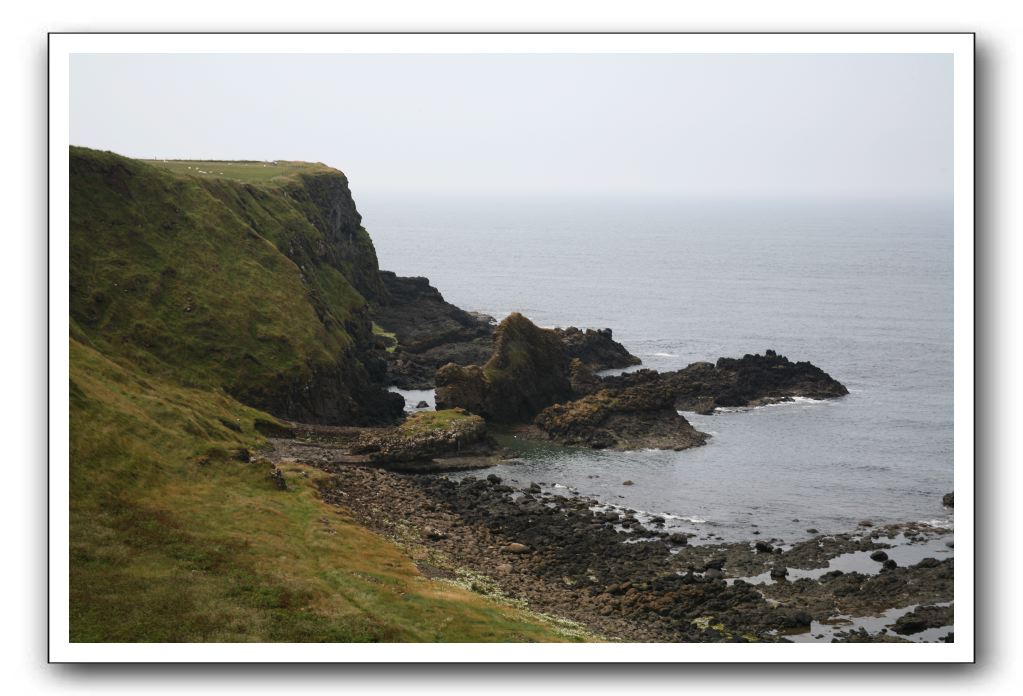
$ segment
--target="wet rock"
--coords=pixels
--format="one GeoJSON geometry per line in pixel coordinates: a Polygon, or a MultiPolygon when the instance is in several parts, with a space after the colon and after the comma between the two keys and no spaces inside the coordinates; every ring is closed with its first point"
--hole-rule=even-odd
{"type": "Polygon", "coordinates": [[[881,550],[876,550],[869,555],[870,559],[875,561],[882,562],[888,560],[888,555],[885,551],[881,550]]]}
{"type": "Polygon", "coordinates": [[[805,532],[811,534],[818,534],[819,530],[815,528],[809,528],[805,530],[805,532]]]}
{"type": "Polygon", "coordinates": [[[688,538],[686,534],[682,533],[671,533],[667,538],[670,543],[674,545],[683,546],[688,544],[688,538]]]}
{"type": "Polygon", "coordinates": [[[952,508],[954,505],[954,493],[948,493],[943,496],[942,501],[943,506],[952,508]]]}
{"type": "Polygon", "coordinates": [[[787,577],[788,573],[788,569],[783,566],[779,567],[772,567],[769,574],[772,579],[781,579],[787,577]]]}
{"type": "Polygon", "coordinates": [[[755,550],[759,553],[771,553],[774,551],[774,547],[769,543],[765,541],[757,541],[754,546],[755,550]]]}
{"type": "Polygon", "coordinates": [[[416,404],[416,408],[418,409],[422,409],[430,407],[429,406],[429,405],[425,400],[421,400],[416,404]]]}
{"type": "Polygon", "coordinates": [[[858,524],[858,526],[863,527],[869,528],[874,526],[873,522],[869,520],[861,520],[858,524]]]}
{"type": "Polygon", "coordinates": [[[624,486],[630,486],[634,485],[634,482],[631,480],[626,480],[622,482],[623,487],[624,486]]]}
{"type": "Polygon", "coordinates": [[[896,561],[892,559],[886,559],[882,564],[882,568],[885,570],[893,570],[899,566],[896,561]]]}
{"type": "Polygon", "coordinates": [[[943,607],[931,605],[918,607],[911,612],[900,617],[891,627],[893,632],[902,635],[912,635],[931,628],[939,628],[945,626],[952,625],[954,621],[954,612],[952,607],[943,607]]]}

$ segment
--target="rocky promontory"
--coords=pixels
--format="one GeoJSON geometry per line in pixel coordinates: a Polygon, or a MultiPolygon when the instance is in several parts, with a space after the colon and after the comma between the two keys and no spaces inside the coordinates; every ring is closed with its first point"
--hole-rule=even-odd
{"type": "Polygon", "coordinates": [[[824,371],[809,362],[794,362],[768,348],[763,355],[748,354],[739,359],[722,357],[716,363],[698,362],[677,371],[660,373],[652,370],[645,370],[604,378],[602,384],[608,388],[627,388],[643,384],[658,383],[675,394],[675,406],[678,410],[709,413],[720,407],[752,407],[789,400],[795,397],[818,399],[834,398],[848,394],[848,389],[824,371]]]}
{"type": "Polygon", "coordinates": [[[438,408],[461,407],[495,422],[510,425],[529,425],[537,436],[565,444],[618,449],[649,448],[682,449],[704,443],[706,436],[693,428],[674,408],[674,393],[668,384],[655,382],[617,389],[601,389],[602,382],[583,361],[584,355],[603,363],[621,359],[626,350],[608,349],[611,333],[541,329],[519,313],[511,315],[498,326],[494,352],[484,366],[445,365],[436,374],[438,408]]]}
{"type": "Polygon", "coordinates": [[[436,374],[438,408],[460,407],[496,423],[527,426],[536,436],[569,445],[622,449],[683,449],[705,443],[707,436],[697,430],[678,412],[684,410],[708,413],[719,407],[749,407],[799,398],[832,398],[849,393],[843,385],[809,362],[794,362],[770,349],[763,355],[746,355],[739,359],[721,358],[715,363],[699,362],[672,373],[644,370],[600,378],[592,369],[634,364],[637,359],[612,339],[611,331],[541,329],[517,312],[498,325],[493,353],[484,365],[446,364],[436,374]]]}

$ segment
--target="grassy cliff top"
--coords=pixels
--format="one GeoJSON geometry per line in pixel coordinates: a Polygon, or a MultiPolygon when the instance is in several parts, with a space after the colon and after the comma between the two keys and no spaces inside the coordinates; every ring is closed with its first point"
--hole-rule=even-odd
{"type": "Polygon", "coordinates": [[[338,171],[321,163],[276,160],[267,162],[259,161],[182,160],[155,160],[139,160],[149,164],[179,174],[191,175],[201,178],[219,178],[253,184],[275,184],[293,181],[297,175],[326,173],[338,171]]]}

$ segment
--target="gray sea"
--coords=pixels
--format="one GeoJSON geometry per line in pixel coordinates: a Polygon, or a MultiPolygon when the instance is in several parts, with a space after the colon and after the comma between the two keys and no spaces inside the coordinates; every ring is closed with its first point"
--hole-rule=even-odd
{"type": "Polygon", "coordinates": [[[810,536],[805,530],[850,531],[860,522],[953,521],[940,499],[953,485],[953,237],[951,205],[930,201],[773,201],[510,198],[470,200],[356,198],[376,246],[381,267],[405,275],[424,275],[455,305],[501,317],[518,310],[542,326],[606,327],[649,368],[672,371],[693,362],[774,349],[794,360],[809,360],[848,386],[851,394],[835,401],[805,401],[700,416],[684,413],[697,428],[713,435],[706,446],[683,451],[608,452],[510,444],[521,450],[522,462],[498,467],[496,474],[526,484],[532,480],[645,513],[660,514],[702,539],[750,540],[752,531],[789,542],[810,536]]]}

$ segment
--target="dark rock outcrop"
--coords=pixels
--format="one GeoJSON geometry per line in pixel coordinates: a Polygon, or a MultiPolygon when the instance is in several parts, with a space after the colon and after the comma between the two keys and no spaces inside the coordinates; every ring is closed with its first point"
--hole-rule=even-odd
{"type": "Polygon", "coordinates": [[[792,362],[768,349],[764,355],[745,355],[742,359],[721,358],[714,364],[707,362],[696,362],[678,371],[661,373],[649,369],[603,379],[604,384],[614,389],[655,382],[665,383],[675,394],[675,407],[680,410],[708,413],[719,407],[755,406],[787,400],[797,396],[817,399],[834,398],[848,394],[847,388],[822,370],[808,362],[792,362]]]}
{"type": "Polygon", "coordinates": [[[378,324],[394,334],[403,350],[411,353],[420,354],[443,344],[469,342],[479,337],[491,336],[493,329],[491,318],[467,312],[446,301],[440,292],[430,284],[426,277],[401,277],[389,271],[379,271],[379,278],[388,295],[387,301],[374,308],[373,315],[378,324]]]}
{"type": "Polygon", "coordinates": [[[387,355],[387,374],[390,382],[402,389],[428,389],[434,386],[434,374],[438,368],[448,363],[463,365],[481,364],[487,360],[493,349],[494,320],[490,316],[467,312],[446,301],[438,290],[423,277],[401,277],[389,271],[380,271],[379,278],[386,291],[386,297],[374,304],[373,318],[385,331],[393,333],[396,344],[387,355]]]}
{"type": "MultiPolygon", "coordinates": [[[[463,310],[445,300],[441,294],[425,277],[401,277],[389,271],[380,271],[379,276],[384,292],[376,294],[372,316],[379,326],[394,336],[395,345],[387,342],[388,353],[387,375],[392,384],[404,389],[427,389],[435,387],[435,371],[448,363],[464,366],[484,364],[493,353],[496,321],[488,315],[463,310]]],[[[561,341],[568,361],[577,358],[592,371],[632,366],[642,362],[613,339],[611,329],[582,329],[570,327],[552,330],[561,341]]]]}
{"type": "Polygon", "coordinates": [[[627,351],[622,344],[613,340],[611,328],[583,330],[575,327],[569,327],[565,329],[557,328],[553,330],[563,342],[569,360],[578,359],[591,370],[595,372],[641,364],[641,360],[627,351]]]}
{"type": "Polygon", "coordinates": [[[552,405],[540,413],[533,422],[535,426],[545,437],[564,444],[589,446],[594,448],[635,449],[645,448],[666,449],[683,449],[705,443],[707,435],[696,430],[674,407],[674,395],[665,383],[649,382],[619,390],[602,390],[570,402],[552,405]]]}
{"type": "Polygon", "coordinates": [[[527,423],[538,413],[549,405],[570,399],[573,395],[570,380],[569,362],[560,338],[554,331],[538,327],[521,314],[513,312],[498,326],[495,333],[494,351],[485,365],[463,367],[453,364],[445,365],[436,374],[436,399],[438,408],[462,407],[495,422],[506,423],[527,423]]]}

